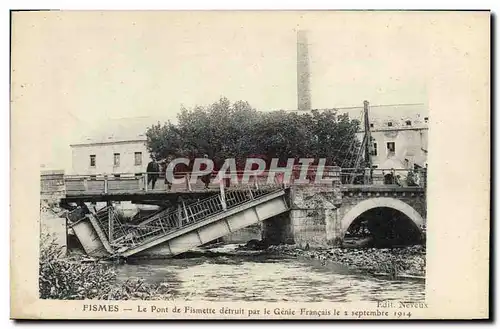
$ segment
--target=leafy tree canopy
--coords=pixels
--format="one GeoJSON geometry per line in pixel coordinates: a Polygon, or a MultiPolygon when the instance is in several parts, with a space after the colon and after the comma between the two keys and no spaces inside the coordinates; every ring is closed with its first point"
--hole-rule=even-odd
{"type": "Polygon", "coordinates": [[[178,116],[178,124],[167,122],[163,124],[158,123],[147,129],[147,144],[149,151],[154,158],[159,159],[170,157],[187,157],[192,159],[207,154],[215,163],[218,168],[226,158],[236,158],[239,165],[244,164],[244,159],[251,157],[259,157],[269,160],[279,157],[281,165],[285,165],[288,158],[326,158],[326,165],[339,165],[343,167],[353,167],[360,145],[356,135],[360,122],[349,118],[347,114],[338,115],[336,110],[306,113],[288,112],[284,111],[264,112],[256,111],[248,102],[240,101],[232,103],[226,98],[222,98],[209,106],[198,106],[192,109],[182,108],[178,116]]]}

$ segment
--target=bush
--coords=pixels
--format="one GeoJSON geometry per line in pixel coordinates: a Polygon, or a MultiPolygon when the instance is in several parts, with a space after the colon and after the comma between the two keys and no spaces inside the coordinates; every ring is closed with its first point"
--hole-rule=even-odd
{"type": "Polygon", "coordinates": [[[118,284],[116,279],[117,275],[112,266],[104,264],[98,262],[84,263],[77,259],[62,258],[61,247],[59,247],[52,241],[47,242],[45,238],[42,244],[39,262],[39,288],[40,298],[45,299],[79,300],[88,299],[111,300],[149,300],[168,299],[172,297],[166,284],[156,285],[151,285],[146,283],[141,279],[130,279],[116,286],[118,284]]]}

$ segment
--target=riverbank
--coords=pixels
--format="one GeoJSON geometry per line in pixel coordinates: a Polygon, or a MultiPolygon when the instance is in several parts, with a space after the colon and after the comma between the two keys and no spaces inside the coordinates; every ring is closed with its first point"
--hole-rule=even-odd
{"type": "Polygon", "coordinates": [[[110,261],[105,262],[87,257],[80,253],[70,253],[65,256],[60,247],[48,237],[42,242],[39,263],[39,295],[41,299],[76,300],[92,299],[101,300],[163,300],[172,298],[170,285],[166,281],[159,284],[149,284],[142,278],[129,278],[121,282],[117,282],[116,264],[110,261]]]}
{"type": "Polygon", "coordinates": [[[273,253],[297,257],[303,257],[318,260],[324,263],[331,262],[341,264],[349,268],[365,272],[373,275],[384,276],[394,279],[401,278],[425,279],[426,257],[426,253],[425,246],[414,246],[398,248],[387,248],[383,249],[371,248],[358,249],[346,248],[331,248],[323,249],[305,250],[294,245],[279,245],[277,246],[268,246],[267,251],[273,253]]]}
{"type": "Polygon", "coordinates": [[[261,242],[251,241],[245,245],[240,246],[237,250],[241,251],[250,250],[259,250],[265,253],[297,257],[320,261],[322,264],[333,263],[342,265],[347,268],[361,271],[372,275],[383,276],[393,279],[402,278],[425,279],[426,257],[426,247],[421,245],[397,248],[344,248],[338,247],[315,249],[302,248],[296,245],[277,245],[265,246],[261,242]]]}

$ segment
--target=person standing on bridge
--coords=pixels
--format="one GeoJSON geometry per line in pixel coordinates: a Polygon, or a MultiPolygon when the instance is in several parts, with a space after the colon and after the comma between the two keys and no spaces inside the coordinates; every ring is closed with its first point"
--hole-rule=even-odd
{"type": "MultiPolygon", "coordinates": [[[[202,176],[201,179],[205,186],[203,187],[208,190],[209,186],[211,179],[212,173],[208,173],[208,174],[202,176]]],[[[201,162],[200,169],[200,170],[204,170],[207,168],[206,164],[202,163],[201,162]]],[[[204,154],[204,158],[207,159],[208,159],[208,155],[206,154],[204,154]]]]}
{"type": "Polygon", "coordinates": [[[371,168],[367,166],[364,171],[364,184],[367,185],[371,184],[372,169],[371,168]]]}
{"type": "Polygon", "coordinates": [[[406,183],[407,181],[407,186],[418,186],[417,179],[418,181],[418,176],[414,174],[413,170],[409,170],[407,176],[406,183]]]}
{"type": "Polygon", "coordinates": [[[158,162],[154,159],[152,159],[152,161],[148,163],[147,169],[147,173],[148,177],[147,183],[148,187],[150,182],[152,183],[152,189],[154,190],[156,182],[159,176],[160,172],[160,166],[158,162]]]}
{"type": "MultiPolygon", "coordinates": [[[[164,173],[165,177],[164,179],[165,185],[170,192],[172,185],[172,184],[170,180],[168,178],[168,172],[167,172],[169,168],[168,167],[169,163],[173,160],[173,156],[169,155],[163,160],[163,164],[162,171],[164,173]]],[[[173,172],[172,168],[170,169],[172,172],[172,178],[173,176],[173,172]]]]}

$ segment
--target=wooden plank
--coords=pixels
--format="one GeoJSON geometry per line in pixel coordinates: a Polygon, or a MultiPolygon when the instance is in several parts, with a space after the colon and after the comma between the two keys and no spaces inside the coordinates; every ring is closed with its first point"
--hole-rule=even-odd
{"type": "Polygon", "coordinates": [[[108,190],[110,193],[116,191],[138,191],[139,189],[139,183],[137,179],[132,179],[134,180],[123,180],[125,181],[117,180],[110,180],[108,183],[108,190]]]}

